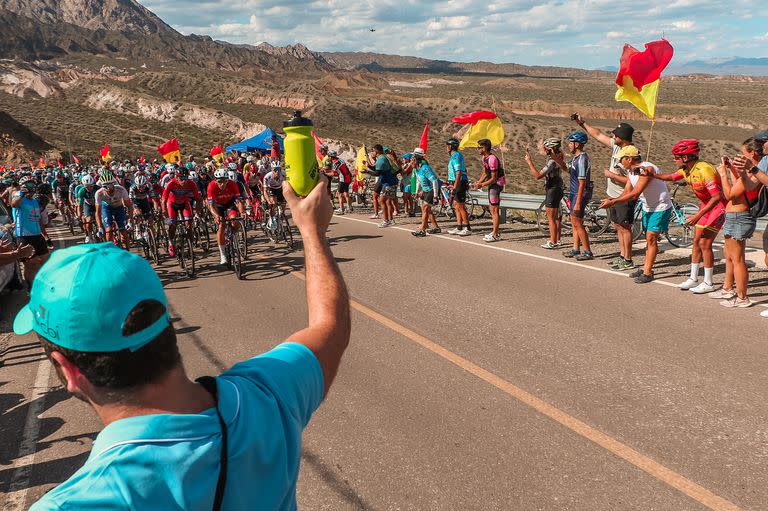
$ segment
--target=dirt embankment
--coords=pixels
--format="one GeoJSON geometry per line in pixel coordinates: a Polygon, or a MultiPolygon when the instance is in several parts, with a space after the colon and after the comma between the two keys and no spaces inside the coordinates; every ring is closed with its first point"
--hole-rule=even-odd
{"type": "Polygon", "coordinates": [[[209,108],[202,107],[187,103],[162,100],[132,93],[115,88],[106,88],[90,94],[85,100],[85,104],[92,109],[101,110],[107,110],[124,114],[167,123],[178,123],[231,133],[235,138],[246,138],[262,132],[266,128],[263,124],[245,122],[241,119],[209,108]]]}
{"type": "Polygon", "coordinates": [[[0,111],[0,162],[18,162],[35,161],[42,155],[51,158],[56,158],[60,156],[59,151],[51,151],[55,149],[38,135],[22,124],[5,112],[0,111]]]}

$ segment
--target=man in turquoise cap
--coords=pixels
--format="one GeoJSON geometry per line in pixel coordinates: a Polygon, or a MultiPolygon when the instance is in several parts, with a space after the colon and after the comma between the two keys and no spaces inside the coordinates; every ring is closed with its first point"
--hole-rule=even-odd
{"type": "Polygon", "coordinates": [[[13,324],[19,335],[35,331],[67,391],[91,405],[105,426],[95,440],[88,460],[72,477],[48,493],[30,509],[159,509],[210,510],[295,509],[302,432],[332,383],[350,336],[349,301],[345,285],[325,235],[332,215],[323,177],[308,197],[299,200],[287,184],[283,190],[304,242],[309,325],[269,352],[237,364],[216,378],[189,380],[182,363],[161,282],[150,265],[140,257],[109,244],[83,245],[56,251],[34,280],[29,304],[20,311],[13,324]]]}

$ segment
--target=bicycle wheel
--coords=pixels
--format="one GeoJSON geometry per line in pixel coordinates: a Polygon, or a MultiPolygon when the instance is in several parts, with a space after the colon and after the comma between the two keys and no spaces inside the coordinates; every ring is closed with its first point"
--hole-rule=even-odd
{"type": "Polygon", "coordinates": [[[474,220],[483,218],[486,210],[481,206],[476,198],[472,197],[467,199],[466,205],[467,212],[470,220],[474,220]]]}
{"type": "Polygon", "coordinates": [[[686,219],[686,215],[694,214],[698,209],[696,205],[689,203],[673,207],[672,216],[666,237],[670,244],[678,248],[686,248],[692,245],[695,232],[695,228],[692,226],[685,225],[686,219]]]}
{"type": "Polygon", "coordinates": [[[283,233],[283,238],[285,242],[288,249],[293,249],[293,241],[292,230],[287,218],[284,214],[281,217],[281,229],[283,233]]]}
{"type": "Polygon", "coordinates": [[[237,246],[243,259],[247,259],[247,234],[242,222],[241,220],[241,225],[236,234],[237,246]]]}
{"type": "Polygon", "coordinates": [[[206,223],[198,218],[195,221],[195,237],[198,245],[204,253],[207,253],[211,246],[210,233],[206,224],[206,223]]]}
{"type": "Polygon", "coordinates": [[[640,206],[638,206],[635,212],[634,220],[632,226],[632,237],[633,241],[637,241],[643,238],[644,231],[642,223],[642,210],[640,206]]]}
{"type": "Polygon", "coordinates": [[[196,269],[196,257],[194,251],[194,246],[192,240],[189,236],[185,236],[183,245],[185,254],[186,264],[186,272],[189,277],[194,277],[196,269]]]}
{"type": "Polygon", "coordinates": [[[233,239],[234,243],[230,244],[230,254],[231,258],[230,260],[232,268],[235,274],[238,279],[242,279],[243,275],[243,270],[242,255],[240,249],[239,243],[233,239]]]}
{"type": "Polygon", "coordinates": [[[547,215],[545,202],[542,202],[537,210],[535,214],[537,227],[541,234],[548,236],[549,234],[549,221],[547,215]]]}
{"type": "Polygon", "coordinates": [[[598,236],[604,233],[611,224],[607,215],[603,215],[600,209],[600,200],[593,200],[588,202],[585,208],[585,214],[584,218],[587,229],[590,234],[598,236]]]}
{"type": "Polygon", "coordinates": [[[150,258],[155,264],[159,264],[159,250],[155,236],[153,231],[151,228],[147,228],[146,233],[147,237],[146,239],[149,250],[150,258]]]}

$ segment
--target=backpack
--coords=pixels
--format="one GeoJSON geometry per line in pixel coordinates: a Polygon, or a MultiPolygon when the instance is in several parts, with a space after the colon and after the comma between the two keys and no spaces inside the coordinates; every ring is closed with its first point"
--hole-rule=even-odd
{"type": "Polygon", "coordinates": [[[768,214],[768,187],[763,186],[758,196],[756,201],[752,204],[750,209],[750,213],[753,218],[760,218],[768,214]]]}

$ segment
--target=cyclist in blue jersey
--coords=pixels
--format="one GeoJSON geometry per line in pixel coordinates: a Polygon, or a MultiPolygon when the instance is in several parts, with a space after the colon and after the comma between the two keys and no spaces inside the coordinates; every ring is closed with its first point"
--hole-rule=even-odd
{"type": "Polygon", "coordinates": [[[417,179],[416,186],[416,196],[421,199],[422,218],[419,230],[412,232],[415,237],[423,237],[429,234],[437,234],[441,232],[434,215],[432,211],[432,204],[435,204],[439,198],[439,182],[437,176],[425,158],[425,154],[422,148],[416,148],[413,152],[411,158],[413,171],[416,175],[417,179]],[[427,229],[428,223],[433,225],[432,229],[427,229]]]}
{"type": "Polygon", "coordinates": [[[49,255],[49,249],[43,234],[41,222],[42,214],[39,202],[33,198],[36,191],[36,183],[28,177],[21,185],[20,189],[14,193],[11,202],[14,225],[14,236],[23,244],[31,245],[34,249],[34,256],[24,262],[24,276],[30,286],[39,268],[47,261],[49,255]]]}
{"type": "Polygon", "coordinates": [[[469,190],[469,180],[467,172],[465,160],[459,149],[460,141],[455,138],[451,138],[446,141],[447,149],[449,154],[448,171],[448,180],[453,186],[453,207],[456,215],[457,227],[446,232],[449,234],[463,236],[467,236],[471,235],[471,227],[469,221],[469,217],[465,205],[467,194],[469,190]]]}

